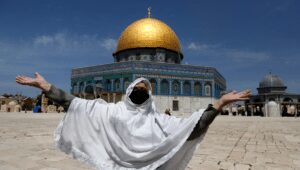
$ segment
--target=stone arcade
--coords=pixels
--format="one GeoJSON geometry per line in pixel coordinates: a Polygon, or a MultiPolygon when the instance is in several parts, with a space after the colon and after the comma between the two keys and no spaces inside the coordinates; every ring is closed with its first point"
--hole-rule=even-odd
{"type": "Polygon", "coordinates": [[[270,73],[263,78],[259,84],[258,90],[258,94],[251,97],[251,99],[245,103],[247,110],[248,115],[253,115],[269,117],[292,116],[300,116],[300,94],[294,94],[285,92],[287,88],[281,79],[276,75],[270,73]]]}

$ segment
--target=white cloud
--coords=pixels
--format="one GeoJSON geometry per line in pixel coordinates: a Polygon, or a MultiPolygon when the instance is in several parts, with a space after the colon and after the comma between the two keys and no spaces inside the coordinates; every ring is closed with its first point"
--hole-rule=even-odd
{"type": "Polygon", "coordinates": [[[264,61],[269,59],[270,57],[267,53],[261,52],[245,51],[240,50],[236,50],[228,49],[226,53],[226,55],[230,58],[231,58],[235,61],[249,60],[264,61]]]}
{"type": "Polygon", "coordinates": [[[83,49],[87,47],[99,48],[103,48],[109,51],[111,51],[115,49],[116,48],[117,40],[112,38],[99,38],[98,35],[89,35],[85,34],[81,35],[71,35],[67,33],[55,33],[57,34],[47,35],[42,35],[38,36],[33,39],[33,45],[37,48],[45,47],[58,48],[67,48],[64,50],[74,50],[83,49]],[[99,45],[98,47],[96,46],[99,45]]]}
{"type": "Polygon", "coordinates": [[[205,44],[203,43],[192,42],[187,45],[186,49],[191,52],[194,52],[200,55],[204,55],[209,57],[216,58],[216,59],[221,57],[227,60],[230,60],[236,62],[249,62],[247,61],[256,62],[265,61],[269,59],[270,57],[271,56],[264,52],[259,52],[246,50],[229,48],[222,47],[222,46],[218,44],[214,45],[205,44]]]}
{"type": "Polygon", "coordinates": [[[196,44],[195,42],[191,42],[187,47],[187,49],[192,50],[200,51],[209,49],[209,46],[205,44],[196,44]]]}
{"type": "Polygon", "coordinates": [[[56,44],[60,46],[65,46],[67,42],[66,37],[67,36],[63,33],[57,33],[53,35],[45,35],[39,36],[34,38],[33,43],[35,45],[44,45],[44,46],[48,45],[52,45],[56,44]]]}
{"type": "Polygon", "coordinates": [[[34,44],[37,45],[43,45],[52,44],[54,40],[53,37],[43,35],[43,36],[36,37],[34,40],[34,44]]]}
{"type": "Polygon", "coordinates": [[[108,39],[102,39],[104,40],[100,41],[100,46],[103,47],[108,50],[114,50],[116,47],[117,41],[116,40],[111,38],[106,38],[108,39]]]}
{"type": "MultiPolygon", "coordinates": [[[[42,35],[34,37],[28,40],[16,41],[10,42],[0,41],[0,66],[10,63],[12,64],[25,63],[28,65],[33,65],[43,61],[48,63],[46,67],[52,64],[50,63],[56,64],[56,68],[60,66],[56,62],[60,60],[64,60],[69,59],[75,60],[87,57],[91,59],[102,56],[112,57],[111,55],[116,45],[116,40],[112,38],[101,38],[97,35],[79,35],[67,33],[55,33],[57,34],[42,35]]],[[[23,67],[21,64],[17,66],[23,67]]],[[[0,70],[3,70],[3,66],[1,69],[0,70]]]]}
{"type": "Polygon", "coordinates": [[[112,53],[114,49],[116,42],[113,38],[107,37],[99,37],[98,35],[84,34],[73,34],[65,32],[61,32],[53,34],[47,34],[41,35],[24,40],[12,41],[6,41],[0,40],[0,78],[1,76],[0,85],[0,94],[6,91],[18,90],[20,86],[13,87],[8,84],[14,84],[14,77],[19,74],[30,75],[37,71],[48,76],[50,75],[55,77],[52,81],[56,84],[63,84],[66,88],[69,88],[70,72],[72,68],[108,63],[113,61],[112,53]]]}

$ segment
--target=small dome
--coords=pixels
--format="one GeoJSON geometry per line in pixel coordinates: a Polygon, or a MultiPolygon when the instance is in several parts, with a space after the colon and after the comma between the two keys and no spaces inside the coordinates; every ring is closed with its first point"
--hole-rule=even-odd
{"type": "Polygon", "coordinates": [[[260,89],[261,88],[272,87],[285,87],[283,81],[276,75],[274,75],[270,73],[271,74],[266,75],[259,84],[260,89]]]}
{"type": "Polygon", "coordinates": [[[273,107],[277,106],[277,103],[274,101],[270,101],[267,103],[268,107],[273,107]]]}
{"type": "Polygon", "coordinates": [[[10,106],[14,106],[17,105],[17,102],[15,101],[11,101],[7,104],[10,106]]]}
{"type": "Polygon", "coordinates": [[[129,49],[142,48],[163,48],[180,53],[181,53],[181,46],[179,40],[176,35],[176,34],[168,25],[161,21],[156,19],[150,18],[143,18],[130,24],[122,33],[118,41],[117,46],[115,53],[117,53],[121,51],[129,49]]]}

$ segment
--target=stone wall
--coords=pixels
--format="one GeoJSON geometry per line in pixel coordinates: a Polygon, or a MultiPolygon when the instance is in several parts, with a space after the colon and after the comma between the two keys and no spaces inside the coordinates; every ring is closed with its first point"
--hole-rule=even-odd
{"type": "MultiPolygon", "coordinates": [[[[170,96],[154,96],[154,100],[156,107],[159,112],[164,113],[166,109],[170,108],[172,116],[173,115],[182,117],[188,116],[192,113],[199,110],[200,109],[206,109],[208,105],[208,104],[212,103],[213,104],[216,100],[215,98],[211,97],[196,97],[170,96]],[[178,101],[178,110],[176,111],[173,110],[173,101],[178,101]]],[[[124,98],[124,94],[123,97],[121,98],[124,98]]]]}

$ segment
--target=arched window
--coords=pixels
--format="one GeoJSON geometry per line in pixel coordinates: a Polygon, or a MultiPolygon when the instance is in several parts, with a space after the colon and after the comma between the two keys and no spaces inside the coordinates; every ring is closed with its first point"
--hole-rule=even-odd
{"type": "Polygon", "coordinates": [[[190,82],[186,81],[185,81],[183,85],[183,95],[188,96],[192,95],[191,94],[191,86],[190,82]]]}
{"type": "Polygon", "coordinates": [[[105,83],[105,90],[107,91],[111,91],[111,80],[107,79],[105,83]]]}
{"type": "Polygon", "coordinates": [[[135,59],[136,61],[135,56],[129,56],[128,60],[129,58],[129,61],[134,61],[135,59]]]}
{"type": "Polygon", "coordinates": [[[79,85],[79,93],[83,92],[84,88],[84,82],[80,82],[79,85]]]}
{"type": "Polygon", "coordinates": [[[128,78],[125,78],[124,81],[124,88],[123,88],[126,92],[126,90],[128,87],[130,83],[128,78]]]}
{"type": "Polygon", "coordinates": [[[116,91],[120,91],[121,90],[120,87],[120,80],[118,79],[117,78],[114,82],[114,89],[112,90],[116,91]]]}
{"type": "Polygon", "coordinates": [[[152,90],[152,94],[157,94],[157,83],[155,79],[150,79],[151,86],[152,90]]]}
{"type": "Polygon", "coordinates": [[[136,55],[136,59],[137,61],[141,60],[141,56],[140,53],[137,53],[136,55]]]}
{"type": "Polygon", "coordinates": [[[88,94],[93,94],[94,92],[94,90],[93,85],[90,84],[85,87],[85,91],[84,92],[88,94]]]}
{"type": "Polygon", "coordinates": [[[207,83],[205,86],[205,96],[211,96],[211,85],[207,83]]]}
{"type": "Polygon", "coordinates": [[[202,90],[200,82],[195,82],[194,87],[194,95],[197,96],[201,96],[202,94],[202,90]]]}
{"type": "Polygon", "coordinates": [[[259,99],[255,99],[254,102],[256,103],[260,103],[262,101],[259,99]]]}
{"type": "Polygon", "coordinates": [[[172,83],[172,95],[180,95],[180,83],[176,80],[175,79],[172,83]]]}
{"type": "Polygon", "coordinates": [[[169,82],[168,81],[164,79],[164,80],[161,81],[161,95],[169,95],[169,82]]]}
{"type": "Polygon", "coordinates": [[[269,98],[269,101],[275,101],[275,98],[269,98]]]}
{"type": "Polygon", "coordinates": [[[155,59],[154,55],[155,56],[154,54],[151,54],[150,59],[152,61],[156,60],[155,59]]]}
{"type": "Polygon", "coordinates": [[[293,102],[293,100],[289,97],[287,97],[283,99],[283,102],[293,102]]]}
{"type": "Polygon", "coordinates": [[[95,84],[96,88],[103,88],[102,81],[103,80],[98,80],[94,82],[96,83],[95,84]]]}
{"type": "Polygon", "coordinates": [[[73,94],[77,93],[78,89],[77,91],[77,83],[75,82],[73,83],[72,84],[72,94],[73,94]]]}
{"type": "Polygon", "coordinates": [[[97,80],[95,83],[96,92],[98,93],[102,91],[103,89],[102,80],[97,80]]]}
{"type": "Polygon", "coordinates": [[[215,97],[220,97],[220,92],[219,87],[217,83],[215,83],[215,97]]]}

